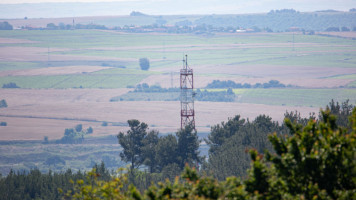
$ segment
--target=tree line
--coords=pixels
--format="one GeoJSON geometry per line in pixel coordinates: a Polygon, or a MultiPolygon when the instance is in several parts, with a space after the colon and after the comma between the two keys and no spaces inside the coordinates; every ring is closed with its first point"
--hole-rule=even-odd
{"type": "Polygon", "coordinates": [[[295,87],[291,85],[287,85],[287,87],[285,84],[281,83],[277,80],[271,80],[267,83],[257,83],[253,85],[246,83],[243,84],[234,82],[235,81],[228,80],[226,81],[214,80],[205,87],[207,88],[236,88],[234,89],[241,88],[276,88],[295,87]]]}
{"type": "MultiPolygon", "coordinates": [[[[111,98],[110,101],[114,102],[117,101],[149,101],[153,99],[163,101],[179,101],[180,88],[163,88],[158,85],[151,85],[151,86],[146,83],[142,83],[135,86],[133,91],[129,91],[129,93],[111,98]],[[164,95],[164,93],[168,93],[171,95],[164,95]]],[[[194,99],[198,101],[226,102],[231,102],[235,101],[236,96],[232,89],[230,88],[226,90],[216,91],[210,91],[206,89],[203,90],[199,89],[193,91],[194,99]]],[[[127,88],[134,88],[131,86],[127,88]]]]}

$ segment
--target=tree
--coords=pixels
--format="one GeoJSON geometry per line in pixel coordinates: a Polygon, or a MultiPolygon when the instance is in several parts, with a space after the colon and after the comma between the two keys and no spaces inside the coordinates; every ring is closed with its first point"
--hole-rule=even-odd
{"type": "Polygon", "coordinates": [[[258,152],[262,152],[267,149],[271,150],[272,148],[268,141],[267,134],[275,132],[280,132],[281,127],[277,123],[272,121],[271,117],[264,115],[260,115],[251,122],[241,119],[239,115],[232,118],[231,117],[227,123],[223,122],[219,125],[214,126],[206,141],[210,147],[209,152],[209,159],[207,163],[205,163],[203,167],[221,181],[230,176],[239,176],[241,177],[246,176],[246,172],[250,165],[251,160],[246,151],[247,149],[252,148],[256,149],[258,152]]]}
{"type": "Polygon", "coordinates": [[[144,158],[143,152],[144,140],[147,134],[148,125],[142,122],[141,124],[138,120],[132,119],[134,120],[128,120],[128,125],[129,123],[130,130],[128,130],[126,134],[122,132],[119,133],[117,137],[118,139],[118,143],[122,146],[123,150],[120,154],[121,159],[126,162],[129,162],[131,165],[131,170],[137,168],[142,165],[145,159],[144,158]]]}
{"type": "Polygon", "coordinates": [[[264,197],[276,195],[282,196],[287,194],[294,197],[298,198],[312,199],[316,197],[323,199],[328,196],[332,199],[355,199],[356,184],[356,180],[349,177],[356,177],[356,109],[353,110],[351,121],[354,130],[347,132],[347,129],[338,127],[336,123],[336,117],[332,115],[329,109],[325,111],[321,111],[322,119],[319,123],[312,119],[304,128],[300,129],[298,125],[290,122],[287,118],[285,122],[293,134],[293,136],[284,138],[275,134],[268,137],[272,144],[276,154],[266,152],[265,161],[256,151],[252,151],[251,155],[253,162],[249,178],[246,182],[246,187],[249,192],[256,192],[264,197]]]}
{"type": "Polygon", "coordinates": [[[93,132],[93,128],[91,127],[89,127],[86,132],[88,134],[92,134],[93,132]]]}
{"type": "Polygon", "coordinates": [[[179,160],[178,164],[182,170],[187,163],[191,166],[195,166],[202,162],[203,157],[199,156],[199,152],[200,153],[198,149],[199,149],[200,141],[198,138],[196,130],[191,125],[187,125],[187,126],[182,129],[181,129],[176,133],[178,146],[177,147],[177,153],[179,160]]]}
{"type": "Polygon", "coordinates": [[[170,165],[173,164],[178,164],[178,157],[177,153],[178,145],[177,140],[175,136],[171,134],[169,134],[169,135],[161,137],[158,142],[156,149],[156,155],[157,165],[158,171],[162,171],[165,167],[170,165]]]}
{"type": "Polygon", "coordinates": [[[141,58],[139,59],[139,63],[141,70],[143,70],[147,71],[148,70],[150,66],[150,62],[149,62],[148,58],[141,58]]]}
{"type": "Polygon", "coordinates": [[[227,123],[223,122],[220,125],[218,124],[212,127],[211,128],[211,133],[209,134],[207,139],[203,140],[209,145],[210,149],[209,148],[209,153],[213,153],[228,139],[235,134],[236,134],[240,127],[244,125],[245,121],[244,119],[240,119],[240,115],[237,115],[233,118],[229,118],[227,123]]]}
{"type": "MultiPolygon", "coordinates": [[[[339,102],[334,103],[336,102],[332,99],[330,103],[329,101],[329,105],[327,105],[327,109],[330,110],[331,114],[336,116],[336,124],[339,126],[345,127],[351,130],[351,124],[348,123],[348,119],[352,113],[352,111],[355,106],[354,106],[351,104],[349,104],[349,100],[347,100],[343,102],[342,101],[340,106],[339,102]]],[[[322,115],[320,115],[318,120],[322,120],[322,115]]]]}
{"type": "Polygon", "coordinates": [[[75,131],[77,132],[81,132],[83,128],[82,124],[79,124],[75,126],[75,131]]]}

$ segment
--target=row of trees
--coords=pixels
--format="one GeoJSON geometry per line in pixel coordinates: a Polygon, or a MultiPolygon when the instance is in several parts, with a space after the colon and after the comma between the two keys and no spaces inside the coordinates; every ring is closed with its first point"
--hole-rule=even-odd
{"type": "MultiPolygon", "coordinates": [[[[42,173],[39,169],[33,169],[27,172],[23,171],[15,172],[11,170],[9,174],[5,177],[0,177],[0,189],[1,199],[21,200],[28,199],[40,199],[53,200],[62,199],[64,196],[64,191],[69,191],[73,189],[73,185],[79,180],[84,180],[85,184],[90,182],[85,179],[87,173],[79,171],[75,172],[69,169],[64,172],[59,172],[59,173],[50,171],[46,173],[42,173]]],[[[109,181],[111,178],[110,172],[106,169],[103,163],[98,165],[94,165],[93,169],[101,176],[96,179],[101,180],[109,181]]]]}
{"type": "Polygon", "coordinates": [[[46,29],[51,30],[63,30],[80,29],[99,29],[104,30],[109,29],[106,26],[102,25],[92,24],[94,23],[88,24],[77,24],[73,26],[74,25],[68,24],[60,23],[57,25],[56,25],[53,23],[49,23],[48,25],[47,23],[46,29]]]}
{"type": "MultiPolygon", "coordinates": [[[[129,92],[129,93],[111,98],[110,101],[114,102],[115,101],[149,101],[153,99],[157,101],[179,101],[180,88],[163,88],[158,85],[154,85],[150,86],[146,83],[142,83],[137,85],[134,90],[129,92]]],[[[231,102],[235,101],[236,96],[232,89],[230,88],[226,90],[214,91],[202,90],[198,89],[194,91],[194,99],[198,101],[202,101],[225,102],[231,102]]]]}
{"type": "Polygon", "coordinates": [[[287,86],[277,80],[271,80],[267,83],[257,83],[253,85],[246,83],[243,84],[234,82],[235,81],[228,80],[226,81],[214,80],[205,87],[207,88],[279,88],[292,87],[292,85],[287,85],[287,86]]]}
{"type": "Polygon", "coordinates": [[[7,83],[3,84],[2,88],[19,88],[21,87],[17,86],[17,84],[13,82],[9,82],[11,83],[7,83]]]}

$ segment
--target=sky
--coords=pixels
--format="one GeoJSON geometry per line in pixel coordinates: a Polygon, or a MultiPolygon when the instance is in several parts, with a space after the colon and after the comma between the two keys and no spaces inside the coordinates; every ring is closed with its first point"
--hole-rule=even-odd
{"type": "Polygon", "coordinates": [[[271,10],[282,9],[294,9],[301,12],[306,12],[331,9],[342,11],[347,11],[352,8],[356,8],[356,0],[0,0],[0,18],[22,17],[24,15],[35,17],[65,17],[69,14],[69,10],[71,11],[70,15],[84,16],[111,15],[128,15],[132,11],[139,11],[148,14],[157,15],[180,14],[236,14],[259,13],[265,13],[271,10]],[[58,3],[70,2],[70,4],[58,4],[58,3]],[[53,4],[43,4],[44,2],[53,4]],[[94,2],[101,2],[100,4],[94,2]]]}

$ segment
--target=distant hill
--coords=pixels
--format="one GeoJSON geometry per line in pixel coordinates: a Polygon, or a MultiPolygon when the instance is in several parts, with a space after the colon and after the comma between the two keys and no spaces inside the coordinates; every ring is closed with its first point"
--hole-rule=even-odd
{"type": "MultiPolygon", "coordinates": [[[[16,27],[25,26],[29,25],[31,26],[44,27],[49,23],[55,23],[57,26],[60,22],[71,25],[74,18],[76,23],[88,24],[91,23],[101,25],[108,27],[121,27],[126,25],[131,26],[131,25],[140,26],[157,24],[160,25],[194,26],[211,27],[217,28],[222,27],[230,27],[235,30],[239,28],[246,29],[258,30],[262,29],[275,32],[285,31],[291,28],[302,30],[324,31],[331,27],[335,29],[346,30],[356,30],[356,13],[354,8],[347,12],[334,10],[330,9],[313,12],[301,12],[291,9],[272,10],[267,13],[247,14],[228,14],[221,15],[217,14],[207,15],[151,15],[147,12],[141,12],[140,8],[144,9],[141,4],[135,6],[136,11],[131,10],[134,3],[122,2],[108,2],[104,3],[49,3],[27,4],[0,4],[0,22],[6,20],[16,27]],[[35,22],[14,21],[11,23],[9,19],[15,19],[22,20],[26,19],[31,20],[36,19],[35,22]],[[107,13],[111,13],[111,16],[103,17],[107,13]],[[75,17],[77,16],[94,16],[92,17],[75,17]]],[[[169,12],[169,10],[162,10],[163,14],[169,12]]]]}

